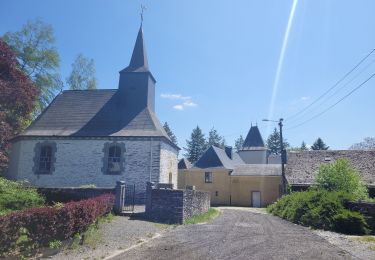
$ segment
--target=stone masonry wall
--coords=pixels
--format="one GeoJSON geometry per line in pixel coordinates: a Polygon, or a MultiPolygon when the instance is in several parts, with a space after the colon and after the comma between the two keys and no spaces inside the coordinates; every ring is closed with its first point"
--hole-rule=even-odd
{"type": "Polygon", "coordinates": [[[172,183],[174,188],[177,188],[177,179],[178,167],[177,150],[170,145],[164,142],[161,142],[160,155],[160,177],[159,182],[162,183],[169,183],[169,175],[171,172],[172,176],[172,183]]]}
{"type": "Polygon", "coordinates": [[[209,192],[198,191],[194,190],[181,190],[163,189],[149,188],[147,191],[146,215],[151,219],[158,222],[167,223],[175,223],[182,224],[186,218],[189,218],[195,215],[204,213],[208,211],[210,206],[210,196],[209,192]]]}
{"type": "Polygon", "coordinates": [[[65,187],[78,187],[92,184],[100,188],[114,188],[117,180],[122,180],[129,184],[136,184],[136,197],[145,197],[146,181],[159,182],[160,162],[160,140],[154,140],[151,142],[149,138],[127,139],[120,139],[108,138],[108,140],[98,139],[65,139],[41,138],[37,140],[21,140],[17,141],[12,152],[11,162],[11,166],[8,173],[8,177],[18,180],[27,180],[33,185],[40,187],[60,188],[65,187]],[[45,175],[33,173],[35,152],[34,150],[37,143],[47,141],[56,143],[56,160],[54,166],[55,170],[51,174],[45,175]],[[120,175],[107,175],[102,172],[104,161],[104,154],[103,149],[106,143],[114,143],[124,144],[126,150],[124,154],[125,157],[124,170],[120,175]],[[152,157],[150,153],[150,147],[152,150],[152,157]]]}

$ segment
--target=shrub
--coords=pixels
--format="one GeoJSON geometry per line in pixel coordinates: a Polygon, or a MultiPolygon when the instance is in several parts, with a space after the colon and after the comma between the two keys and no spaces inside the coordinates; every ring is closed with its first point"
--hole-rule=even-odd
{"type": "Polygon", "coordinates": [[[114,201],[114,195],[102,195],[95,198],[67,203],[59,207],[46,207],[29,209],[22,211],[14,212],[4,216],[0,216],[0,231],[2,235],[0,237],[0,253],[3,253],[15,247],[16,243],[20,236],[20,232],[21,228],[25,230],[30,243],[35,246],[46,245],[51,241],[56,240],[63,240],[73,236],[73,234],[84,232],[98,217],[105,215],[111,212],[114,201]]]}
{"type": "Polygon", "coordinates": [[[44,197],[39,194],[34,188],[29,187],[24,183],[11,181],[0,177],[0,215],[8,213],[12,211],[41,206],[44,204],[44,197]]]}
{"type": "Polygon", "coordinates": [[[347,159],[338,159],[333,163],[320,166],[318,174],[315,179],[316,187],[319,189],[325,189],[329,191],[339,191],[346,192],[353,195],[355,200],[364,199],[368,198],[368,190],[359,173],[352,167],[347,159]]]}
{"type": "Polygon", "coordinates": [[[284,196],[268,207],[269,212],[295,223],[303,225],[326,230],[332,230],[344,233],[355,234],[364,234],[368,232],[368,227],[364,218],[360,213],[350,212],[344,208],[344,204],[352,199],[353,195],[342,192],[329,192],[325,190],[311,190],[304,192],[295,192],[284,196]],[[347,228],[344,226],[350,222],[353,227],[347,228]]]}

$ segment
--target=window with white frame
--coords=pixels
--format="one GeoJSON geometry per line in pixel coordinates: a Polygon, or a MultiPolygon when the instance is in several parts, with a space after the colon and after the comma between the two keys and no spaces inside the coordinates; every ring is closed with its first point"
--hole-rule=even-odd
{"type": "Polygon", "coordinates": [[[212,183],[212,172],[205,172],[205,183],[212,183]]]}

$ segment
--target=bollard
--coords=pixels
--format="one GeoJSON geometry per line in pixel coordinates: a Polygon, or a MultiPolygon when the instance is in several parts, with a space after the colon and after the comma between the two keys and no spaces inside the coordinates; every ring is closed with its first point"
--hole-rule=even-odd
{"type": "Polygon", "coordinates": [[[123,210],[125,199],[125,181],[117,181],[116,184],[115,193],[116,191],[115,198],[114,211],[116,214],[120,214],[124,211],[123,210]]]}

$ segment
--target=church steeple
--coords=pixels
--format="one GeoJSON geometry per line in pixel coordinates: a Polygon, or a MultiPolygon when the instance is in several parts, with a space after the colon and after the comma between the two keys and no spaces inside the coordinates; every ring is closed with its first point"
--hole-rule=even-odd
{"type": "Polygon", "coordinates": [[[128,67],[121,71],[128,72],[149,72],[149,70],[147,54],[145,45],[144,40],[143,30],[141,25],[139,30],[138,33],[135,44],[130,62],[128,67]]]}

